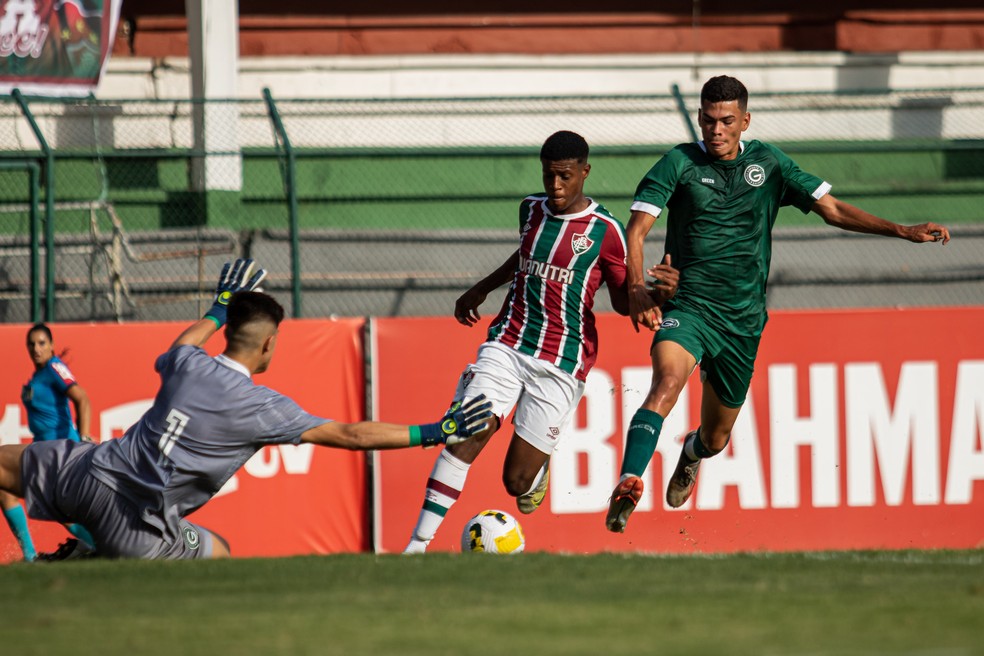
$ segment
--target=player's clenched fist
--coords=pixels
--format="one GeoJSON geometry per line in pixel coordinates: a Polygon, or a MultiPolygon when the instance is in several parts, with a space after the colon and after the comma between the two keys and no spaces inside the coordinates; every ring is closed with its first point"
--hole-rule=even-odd
{"type": "Polygon", "coordinates": [[[662,320],[661,310],[653,299],[649,289],[643,285],[631,286],[628,290],[630,317],[637,333],[641,325],[654,332],[662,320]]]}
{"type": "Polygon", "coordinates": [[[664,255],[662,262],[647,269],[647,274],[653,278],[648,284],[651,296],[656,304],[661,306],[665,302],[671,299],[675,296],[679,283],[679,271],[672,266],[672,262],[671,255],[668,253],[664,255]]]}

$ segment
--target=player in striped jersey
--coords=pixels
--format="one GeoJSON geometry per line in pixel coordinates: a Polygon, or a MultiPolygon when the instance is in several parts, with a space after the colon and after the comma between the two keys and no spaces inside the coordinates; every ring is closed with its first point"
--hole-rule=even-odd
{"type": "Polygon", "coordinates": [[[792,205],[804,213],[815,212],[827,223],[845,230],[900,238],[917,243],[949,241],[949,230],[935,223],[904,226],[882,219],[831,196],[829,183],[802,170],[777,147],[754,140],[744,143],[740,137],[750,124],[745,85],[730,76],[711,77],[702,89],[698,117],[703,139],[700,143],[678,145],[655,164],[637,187],[628,229],[628,282],[631,320],[637,328],[640,324],[656,332],[651,349],[653,380],[647,397],[630,422],[620,480],[611,497],[605,525],[611,532],[622,532],[643,491],[642,476],[654,452],[663,423],[696,365],[700,365],[702,382],[701,425],[686,436],[675,471],[667,484],[666,503],[673,508],[684,504],[693,490],[700,462],[724,450],[749,387],[761,334],[767,320],[765,293],[771,256],[771,234],[780,206],[792,205]],[[679,292],[665,308],[654,307],[645,290],[642,274],[643,241],[663,209],[668,209],[666,249],[680,269],[679,292]]]}
{"type": "MultiPolygon", "coordinates": [[[[596,360],[598,341],[593,311],[594,297],[602,282],[607,285],[613,309],[625,316],[628,310],[625,276],[626,241],[623,225],[603,207],[584,194],[584,183],[590,172],[588,143],[579,135],[564,130],[551,135],[540,148],[544,193],[526,197],[519,206],[520,246],[501,266],[462,295],[456,302],[454,317],[463,325],[472,326],[480,320],[478,309],[492,291],[511,282],[503,307],[489,328],[487,341],[479,348],[476,362],[465,367],[454,396],[456,403],[484,393],[492,402],[494,418],[488,429],[467,443],[447,447],[438,457],[426,487],[423,507],[405,553],[423,553],[463,488],[469,467],[504,419],[515,407],[514,430],[503,468],[503,483],[523,514],[533,512],[543,500],[548,482],[548,460],[583,393],[585,379],[596,360]]],[[[672,294],[675,270],[663,263],[650,271],[661,279],[656,296],[672,294]]]]}

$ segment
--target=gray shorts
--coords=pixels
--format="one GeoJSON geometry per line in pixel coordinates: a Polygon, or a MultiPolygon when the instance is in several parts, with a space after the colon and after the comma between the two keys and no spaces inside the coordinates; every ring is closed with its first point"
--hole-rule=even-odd
{"type": "Polygon", "coordinates": [[[55,440],[34,443],[24,448],[21,468],[24,496],[29,516],[35,519],[82,524],[93,536],[99,554],[106,557],[157,559],[204,559],[212,556],[213,536],[208,530],[181,519],[177,539],[167,539],[158,528],[147,523],[134,503],[94,477],[89,470],[96,444],[55,440]]]}

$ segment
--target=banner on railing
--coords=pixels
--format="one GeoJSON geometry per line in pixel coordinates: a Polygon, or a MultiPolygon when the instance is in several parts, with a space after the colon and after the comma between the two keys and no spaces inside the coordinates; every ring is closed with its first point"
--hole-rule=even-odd
{"type": "MultiPolygon", "coordinates": [[[[577,415],[551,461],[551,486],[545,505],[532,515],[521,517],[530,550],[569,552],[626,551],[675,552],[722,552],[746,550],[972,547],[984,541],[984,343],[980,339],[984,308],[774,313],[765,335],[749,397],[727,450],[704,464],[692,502],[681,510],[669,510],[661,501],[666,480],[676,462],[681,436],[699,422],[700,385],[695,374],[664,426],[664,433],[645,480],[647,490],[624,535],[611,535],[603,529],[604,511],[618,475],[625,425],[649,386],[648,334],[634,334],[625,318],[600,316],[601,352],[577,415]]],[[[236,556],[359,551],[370,547],[366,521],[366,473],[363,454],[306,447],[267,447],[245,465],[224,491],[192,518],[230,539],[236,556]]],[[[379,420],[412,423],[440,414],[448,405],[458,374],[484,337],[484,329],[467,330],[449,319],[378,319],[373,321],[374,414],[379,420]]],[[[158,388],[153,359],[169,345],[184,325],[166,323],[122,325],[54,324],[56,352],[69,348],[65,359],[93,401],[93,430],[102,440],[118,436],[145,410],[158,388]]],[[[256,381],[288,394],[311,412],[344,421],[362,419],[363,371],[362,320],[284,322],[273,367],[256,381]]],[[[374,509],[376,549],[393,552],[402,549],[415,522],[437,449],[377,453],[374,509]]],[[[508,422],[471,469],[467,487],[431,547],[436,550],[457,550],[463,522],[478,510],[497,507],[514,512],[513,500],[503,490],[500,473],[511,428],[508,422]]],[[[0,326],[0,352],[8,374],[0,378],[0,443],[30,441],[19,390],[33,371],[24,348],[26,325],[0,326]]],[[[60,526],[31,522],[39,549],[50,549],[67,534],[60,526]]],[[[16,559],[18,551],[8,531],[0,526],[0,562],[16,559]]],[[[223,339],[214,337],[209,352],[218,352],[223,339]]]]}
{"type": "MultiPolygon", "coordinates": [[[[233,476],[217,497],[190,517],[193,521],[216,531],[230,542],[235,556],[262,556],[363,551],[369,548],[366,520],[365,454],[305,445],[266,446],[233,476]]],[[[156,356],[165,351],[187,324],[169,323],[137,324],[51,324],[56,353],[69,349],[64,359],[92,402],[92,434],[101,441],[120,436],[150,406],[161,382],[153,367],[156,356]]],[[[256,382],[286,394],[314,415],[349,422],[364,418],[363,319],[338,320],[286,320],[281,326],[277,349],[269,371],[256,377],[256,382]]],[[[0,325],[0,360],[6,364],[0,382],[0,444],[28,443],[31,438],[19,393],[34,371],[25,348],[27,325],[0,325]]],[[[38,550],[52,550],[68,533],[55,523],[30,521],[38,550]]],[[[6,525],[0,524],[0,563],[20,558],[20,552],[6,525]]],[[[221,351],[225,340],[218,334],[212,338],[206,348],[212,355],[221,351]]]]}
{"type": "MultiPolygon", "coordinates": [[[[610,534],[603,527],[609,496],[617,481],[626,426],[650,385],[649,334],[635,335],[628,320],[611,314],[599,318],[600,352],[577,415],[552,458],[550,488],[545,504],[532,515],[517,515],[525,530],[528,549],[561,552],[637,551],[656,552],[730,552],[746,550],[809,550],[871,548],[955,548],[979,546],[984,540],[984,328],[984,308],[774,313],[765,332],[750,393],[725,452],[703,463],[693,497],[683,509],[671,510],[662,501],[667,480],[675,467],[683,435],[698,425],[701,387],[696,373],[666,420],[657,451],[644,478],[646,490],[623,535],[610,534]]],[[[463,365],[472,361],[485,330],[463,328],[451,319],[376,320],[372,328],[376,366],[374,407],[377,419],[401,422],[446,408],[463,365]]],[[[404,548],[422,505],[425,484],[437,451],[378,453],[376,504],[376,549],[394,553],[404,548]]],[[[514,500],[504,492],[500,473],[512,426],[507,422],[470,469],[466,487],[431,545],[433,550],[457,550],[465,520],[482,509],[497,508],[516,513],[514,500]]]]}
{"type": "Polygon", "coordinates": [[[0,0],[0,93],[9,94],[14,87],[29,95],[56,96],[85,96],[95,90],[111,53],[123,0],[0,0]]]}

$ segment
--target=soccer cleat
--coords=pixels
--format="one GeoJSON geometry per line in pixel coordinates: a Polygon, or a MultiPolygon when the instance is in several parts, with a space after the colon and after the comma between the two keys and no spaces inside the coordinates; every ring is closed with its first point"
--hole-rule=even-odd
{"type": "Polygon", "coordinates": [[[624,532],[629,516],[634,510],[643,492],[644,487],[643,482],[639,477],[630,476],[619,482],[611,496],[609,509],[606,518],[606,527],[609,531],[619,533],[624,532]]]}
{"type": "Polygon", "coordinates": [[[35,561],[44,562],[51,562],[65,560],[91,558],[96,557],[96,552],[85,545],[80,541],[74,538],[70,538],[60,544],[56,551],[37,554],[35,561]]]}
{"type": "Polygon", "coordinates": [[[402,554],[409,555],[421,554],[426,553],[430,540],[420,540],[415,537],[413,537],[403,551],[402,554]]]}
{"type": "Polygon", "coordinates": [[[544,466],[544,472],[540,481],[534,489],[516,498],[517,507],[520,512],[524,514],[531,514],[541,505],[545,497],[548,488],[549,480],[549,458],[547,462],[544,466]]]}
{"type": "MultiPolygon", "coordinates": [[[[683,505],[692,494],[701,460],[691,460],[686,454],[685,448],[681,450],[677,465],[667,486],[666,495],[666,503],[673,508],[677,508],[683,505]]],[[[685,437],[684,444],[691,439],[697,439],[695,430],[685,437]]]]}

